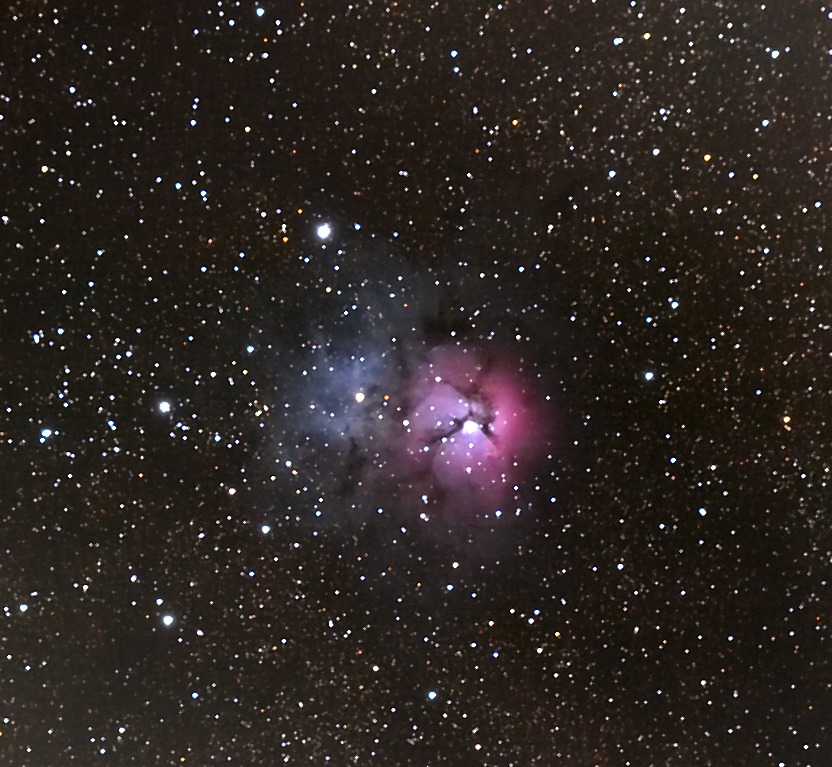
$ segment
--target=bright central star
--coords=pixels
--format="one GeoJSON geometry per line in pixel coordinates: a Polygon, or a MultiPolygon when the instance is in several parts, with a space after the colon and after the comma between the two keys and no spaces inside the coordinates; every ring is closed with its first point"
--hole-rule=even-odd
{"type": "Polygon", "coordinates": [[[479,429],[479,425],[475,420],[468,419],[463,423],[462,430],[463,434],[469,435],[475,433],[479,429]]]}

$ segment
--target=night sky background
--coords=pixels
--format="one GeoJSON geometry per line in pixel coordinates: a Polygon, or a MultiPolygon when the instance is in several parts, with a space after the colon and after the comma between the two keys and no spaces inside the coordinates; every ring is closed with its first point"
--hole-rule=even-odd
{"type": "Polygon", "coordinates": [[[690,2],[676,0],[264,2],[108,3],[12,1],[0,15],[0,353],[2,385],[0,531],[0,764],[5,765],[461,765],[569,766],[832,765],[830,454],[830,164],[832,160],[832,10],[818,2],[690,2]]]}

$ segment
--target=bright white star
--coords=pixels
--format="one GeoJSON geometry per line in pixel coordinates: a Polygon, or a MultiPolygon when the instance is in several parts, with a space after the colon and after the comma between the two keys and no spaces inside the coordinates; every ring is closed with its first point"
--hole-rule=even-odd
{"type": "Polygon", "coordinates": [[[463,434],[469,435],[475,433],[479,428],[479,424],[475,421],[471,419],[467,419],[463,424],[462,429],[463,434]]]}

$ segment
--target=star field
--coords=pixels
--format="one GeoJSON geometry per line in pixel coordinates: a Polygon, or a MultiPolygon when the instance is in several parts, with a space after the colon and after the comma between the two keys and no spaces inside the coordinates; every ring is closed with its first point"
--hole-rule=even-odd
{"type": "Polygon", "coordinates": [[[69,3],[13,1],[0,17],[0,236],[3,283],[0,308],[2,490],[0,508],[0,762],[4,765],[451,765],[488,767],[757,765],[823,767],[832,761],[830,390],[829,176],[832,159],[832,8],[819,3],[543,2],[315,2],[69,3]]]}

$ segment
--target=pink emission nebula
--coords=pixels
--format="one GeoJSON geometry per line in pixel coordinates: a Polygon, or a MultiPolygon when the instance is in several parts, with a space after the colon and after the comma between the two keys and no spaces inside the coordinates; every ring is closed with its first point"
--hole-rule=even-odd
{"type": "Polygon", "coordinates": [[[455,494],[462,511],[480,512],[489,508],[495,511],[509,499],[546,442],[546,429],[542,409],[526,386],[516,366],[493,355],[455,346],[435,348],[414,375],[411,384],[403,447],[407,461],[419,474],[428,476],[437,495],[455,494]]]}

